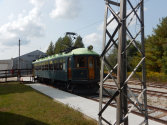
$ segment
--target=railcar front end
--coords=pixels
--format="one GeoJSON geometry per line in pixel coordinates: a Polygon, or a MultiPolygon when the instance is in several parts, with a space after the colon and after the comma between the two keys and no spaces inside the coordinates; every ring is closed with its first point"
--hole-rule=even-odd
{"type": "Polygon", "coordinates": [[[88,55],[84,54],[82,55],[75,55],[73,58],[73,68],[71,70],[71,78],[69,76],[69,78],[74,87],[73,89],[74,93],[93,93],[99,90],[99,86],[98,82],[100,81],[100,63],[99,56],[97,55],[88,55]]]}

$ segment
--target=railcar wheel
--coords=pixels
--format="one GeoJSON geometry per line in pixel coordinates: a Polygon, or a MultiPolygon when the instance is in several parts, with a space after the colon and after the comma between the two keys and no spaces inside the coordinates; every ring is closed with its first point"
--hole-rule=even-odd
{"type": "Polygon", "coordinates": [[[67,91],[67,84],[63,82],[58,82],[58,89],[65,91],[67,91]]]}

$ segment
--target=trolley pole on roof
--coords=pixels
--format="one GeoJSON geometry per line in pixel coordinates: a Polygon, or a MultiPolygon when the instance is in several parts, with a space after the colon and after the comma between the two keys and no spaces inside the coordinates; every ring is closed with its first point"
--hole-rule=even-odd
{"type": "MultiPolygon", "coordinates": [[[[104,123],[115,125],[128,125],[129,123],[128,116],[135,107],[144,117],[144,120],[137,124],[143,124],[148,125],[147,101],[146,89],[146,80],[145,61],[144,38],[144,0],[141,0],[135,5],[132,4],[137,3],[129,0],[120,0],[120,3],[109,0],[105,0],[105,9],[103,37],[103,41],[101,57],[102,62],[101,63],[100,89],[99,98],[99,125],[101,125],[104,123]],[[129,49],[129,46],[134,46],[141,56],[141,58],[136,66],[132,66],[128,63],[126,51],[129,49]],[[136,98],[136,96],[132,91],[128,84],[128,82],[134,74],[141,84],[140,88],[141,88],[140,94],[136,98]],[[116,104],[117,109],[115,114],[116,119],[112,124],[110,119],[106,119],[103,115],[103,112],[108,108],[111,102],[116,104]],[[114,47],[117,48],[118,52],[117,59],[117,63],[112,67],[106,58],[106,53],[114,47]],[[104,88],[103,84],[109,76],[111,77],[117,88],[117,89],[114,93],[110,93],[107,89],[104,88]],[[134,32],[131,33],[131,31],[128,27],[134,19],[134,16],[140,24],[139,31],[134,36],[134,32]],[[103,101],[103,90],[110,98],[106,104],[102,107],[103,101]],[[140,66],[142,66],[142,79],[135,73],[140,66]],[[109,74],[103,79],[104,66],[108,70],[109,74]],[[111,25],[116,25],[115,30],[111,31],[106,28],[110,25],[111,25]],[[116,6],[120,8],[120,12],[115,12],[112,6],[116,6]],[[140,37],[141,48],[140,49],[136,39],[140,37]],[[128,77],[127,75],[127,66],[132,71],[128,77]],[[127,6],[128,4],[131,10],[127,14],[127,6]],[[128,110],[128,104],[127,100],[132,104],[128,110]],[[138,10],[140,10],[140,17],[138,14],[138,10]],[[108,41],[106,43],[106,37],[108,37],[108,41]],[[127,45],[127,40],[131,41],[127,45]],[[117,80],[113,75],[117,75],[117,80]],[[110,13],[112,16],[109,15],[109,11],[110,13]],[[127,23],[128,19],[130,21],[127,23]],[[114,20],[114,24],[112,24],[114,20]],[[107,18],[112,17],[114,18],[107,18]]],[[[113,112],[110,113],[113,115],[113,112]]]]}

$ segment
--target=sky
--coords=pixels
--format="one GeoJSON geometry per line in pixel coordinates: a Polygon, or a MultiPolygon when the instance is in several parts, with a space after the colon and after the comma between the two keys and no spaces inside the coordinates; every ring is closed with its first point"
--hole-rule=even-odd
{"type": "MultiPolygon", "coordinates": [[[[0,0],[0,13],[1,17],[0,24],[0,60],[13,58],[18,57],[19,49],[18,47],[19,39],[21,40],[20,55],[24,55],[25,54],[37,50],[44,51],[45,53],[51,41],[55,44],[58,38],[64,37],[66,32],[74,32],[81,36],[86,47],[90,45],[93,45],[95,51],[100,54],[102,49],[103,29],[103,24],[105,9],[105,4],[104,0],[23,0],[0,0]]],[[[153,30],[162,18],[167,16],[167,0],[144,0],[144,8],[145,38],[147,35],[151,35],[153,30]]],[[[129,27],[129,28],[134,36],[140,29],[139,21],[135,17],[129,27]]],[[[113,21],[108,28],[109,32],[113,32],[116,25],[116,21],[113,21]]],[[[131,0],[133,7],[140,1],[138,0],[131,0]]],[[[115,12],[118,12],[120,8],[118,7],[111,6],[115,12]]],[[[131,10],[129,5],[127,3],[127,14],[131,10]]],[[[108,16],[108,20],[112,18],[112,16],[109,12],[108,16]]],[[[112,0],[116,2],[121,0],[112,0]]],[[[131,15],[128,20],[132,17],[131,15]]]]}

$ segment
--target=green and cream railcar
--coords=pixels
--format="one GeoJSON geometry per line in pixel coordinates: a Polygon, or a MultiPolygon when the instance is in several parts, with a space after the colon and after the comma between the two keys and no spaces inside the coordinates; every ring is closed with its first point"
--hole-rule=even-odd
{"type": "Polygon", "coordinates": [[[94,51],[90,49],[84,48],[76,48],[78,49],[74,49],[69,52],[65,52],[54,55],[37,60],[33,62],[34,68],[34,74],[40,82],[41,81],[51,81],[59,87],[71,90],[75,93],[92,93],[96,92],[99,88],[99,84],[98,83],[100,80],[100,63],[99,54],[98,54],[94,51]]]}

